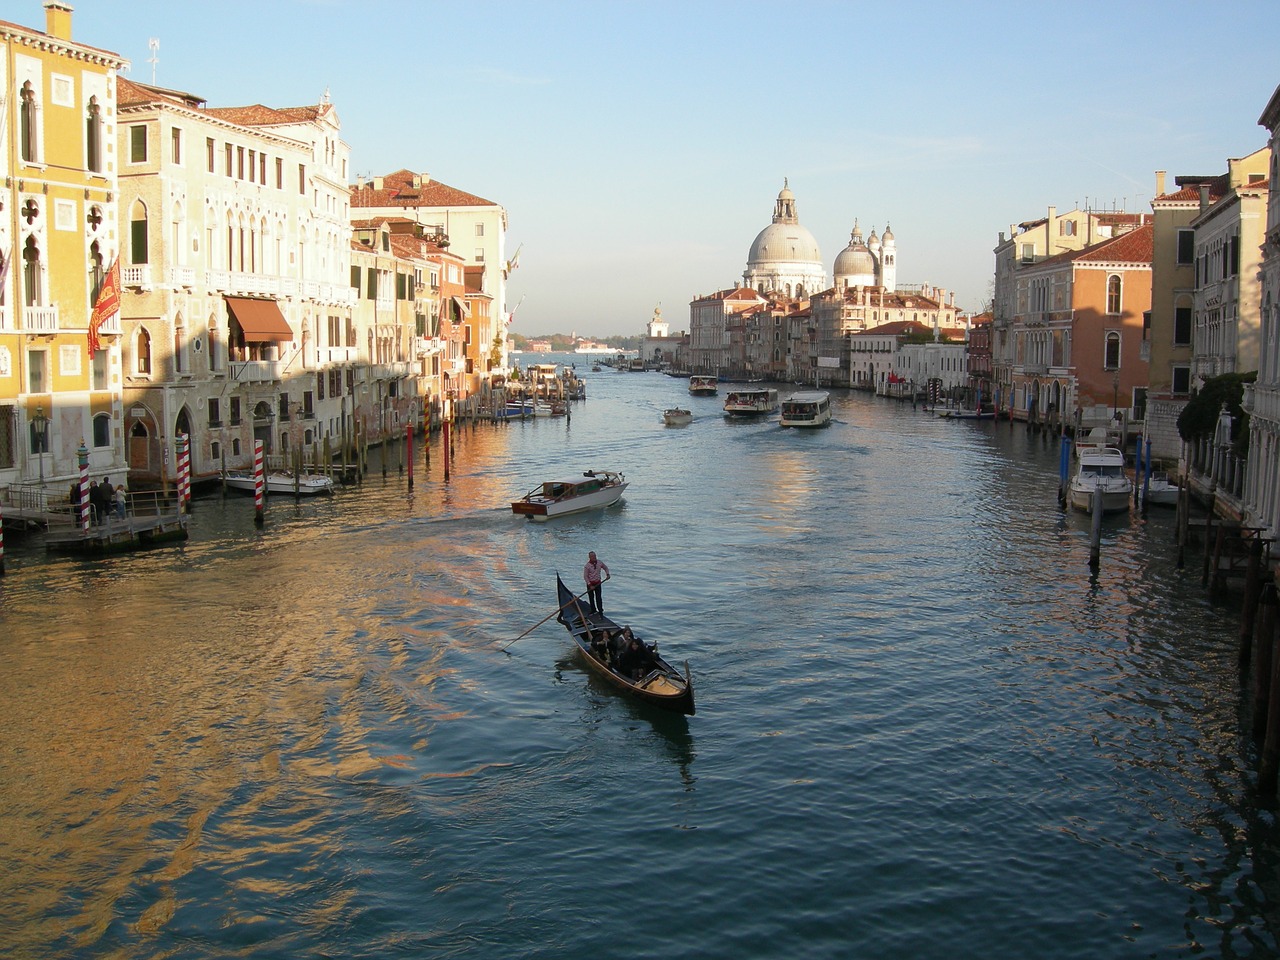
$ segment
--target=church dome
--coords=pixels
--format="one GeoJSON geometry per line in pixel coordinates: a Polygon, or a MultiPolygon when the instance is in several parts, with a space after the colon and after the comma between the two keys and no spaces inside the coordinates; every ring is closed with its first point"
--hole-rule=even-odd
{"type": "Polygon", "coordinates": [[[816,240],[808,229],[798,223],[781,223],[775,222],[764,228],[754,240],[749,253],[749,263],[756,264],[771,262],[821,262],[821,254],[816,240]]]}
{"type": "Polygon", "coordinates": [[[839,278],[849,278],[850,282],[857,285],[873,285],[876,281],[876,261],[869,248],[863,241],[860,229],[855,221],[849,244],[837,257],[834,264],[834,277],[839,278]]]}
{"type": "Polygon", "coordinates": [[[799,223],[796,211],[795,198],[786,180],[777,198],[772,223],[759,233],[751,246],[748,259],[749,264],[757,265],[771,262],[792,263],[799,262],[820,264],[822,259],[818,244],[810,231],[799,223]]]}

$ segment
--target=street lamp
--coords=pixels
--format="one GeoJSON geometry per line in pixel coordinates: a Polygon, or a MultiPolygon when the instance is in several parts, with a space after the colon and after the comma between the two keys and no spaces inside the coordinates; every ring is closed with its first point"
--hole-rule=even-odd
{"type": "Polygon", "coordinates": [[[37,406],[35,415],[30,419],[33,430],[33,439],[37,448],[39,460],[39,473],[42,490],[44,486],[43,458],[47,448],[47,435],[49,419],[44,413],[42,404],[37,406]]]}
{"type": "Polygon", "coordinates": [[[1118,393],[1119,377],[1118,373],[1113,375],[1113,415],[1119,415],[1118,404],[1118,393]]]}

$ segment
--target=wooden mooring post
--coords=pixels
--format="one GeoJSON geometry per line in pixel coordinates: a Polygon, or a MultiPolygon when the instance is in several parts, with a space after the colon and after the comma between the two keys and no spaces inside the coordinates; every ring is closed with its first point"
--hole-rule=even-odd
{"type": "Polygon", "coordinates": [[[1262,578],[1263,542],[1258,536],[1251,540],[1245,579],[1240,634],[1241,641],[1240,654],[1240,662],[1242,669],[1247,667],[1251,656],[1251,646],[1255,633],[1257,616],[1262,592],[1262,578]]]}
{"type": "MultiPolygon", "coordinates": [[[[1267,688],[1265,696],[1255,698],[1254,711],[1265,710],[1265,715],[1259,719],[1255,711],[1254,731],[1264,730],[1258,782],[1259,793],[1266,797],[1275,797],[1277,790],[1277,773],[1280,766],[1280,657],[1275,656],[1275,618],[1276,600],[1273,588],[1269,585],[1270,599],[1266,607],[1259,611],[1258,643],[1268,645],[1270,663],[1267,672],[1267,688]],[[1264,631],[1263,623],[1269,624],[1264,631]]],[[[1255,676],[1262,673],[1261,666],[1262,657],[1258,656],[1259,663],[1255,667],[1255,676]]]]}

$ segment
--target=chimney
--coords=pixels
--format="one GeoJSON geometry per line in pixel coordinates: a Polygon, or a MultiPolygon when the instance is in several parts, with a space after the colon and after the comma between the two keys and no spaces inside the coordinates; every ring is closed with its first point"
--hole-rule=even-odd
{"type": "Polygon", "coordinates": [[[420,189],[422,185],[422,178],[420,174],[414,174],[412,178],[412,186],[416,189],[420,189]]]}
{"type": "Polygon", "coordinates": [[[1199,207],[1200,213],[1204,213],[1210,206],[1209,191],[1209,184],[1202,182],[1199,186],[1199,207]]]}
{"type": "Polygon", "coordinates": [[[357,175],[356,188],[357,190],[361,190],[364,188],[365,182],[363,174],[359,174],[361,175],[357,175]]]}
{"type": "Polygon", "coordinates": [[[73,9],[70,5],[62,0],[47,0],[44,4],[46,15],[46,34],[52,37],[70,42],[71,38],[72,13],[73,9]]]}
{"type": "Polygon", "coordinates": [[[372,178],[372,188],[376,191],[381,191],[383,188],[383,177],[377,176],[372,178]]]}
{"type": "Polygon", "coordinates": [[[1165,192],[1165,187],[1166,171],[1162,170],[1158,170],[1156,173],[1156,184],[1155,193],[1157,197],[1162,196],[1165,192]]]}

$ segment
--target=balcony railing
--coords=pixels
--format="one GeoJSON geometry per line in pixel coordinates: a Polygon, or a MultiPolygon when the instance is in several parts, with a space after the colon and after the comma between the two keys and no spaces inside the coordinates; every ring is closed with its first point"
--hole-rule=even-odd
{"type": "Polygon", "coordinates": [[[141,264],[121,268],[121,282],[124,287],[137,288],[145,290],[150,290],[152,286],[151,264],[141,264]]]}
{"type": "Polygon", "coordinates": [[[14,311],[12,307],[6,304],[0,304],[0,332],[14,332],[16,328],[14,324],[14,311]]]}
{"type": "Polygon", "coordinates": [[[25,332],[34,333],[57,333],[59,325],[58,319],[59,315],[58,306],[24,306],[23,311],[23,324],[25,332]]]}
{"type": "Polygon", "coordinates": [[[282,361],[232,361],[229,365],[232,380],[239,383],[258,382],[272,382],[281,381],[282,361]]]}
{"type": "Polygon", "coordinates": [[[168,270],[168,282],[171,287],[193,288],[195,284],[195,272],[194,268],[186,266],[170,266],[168,270]]]}

